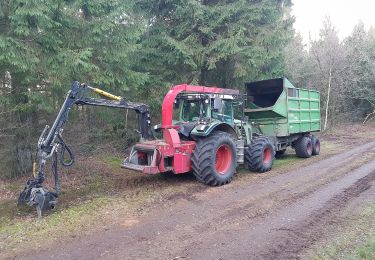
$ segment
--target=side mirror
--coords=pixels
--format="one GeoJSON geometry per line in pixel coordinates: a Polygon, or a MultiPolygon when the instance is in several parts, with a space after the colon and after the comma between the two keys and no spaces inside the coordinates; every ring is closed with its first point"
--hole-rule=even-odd
{"type": "Polygon", "coordinates": [[[222,99],[217,97],[218,98],[214,98],[214,102],[213,107],[214,111],[216,111],[216,112],[222,109],[223,106],[222,99]]]}

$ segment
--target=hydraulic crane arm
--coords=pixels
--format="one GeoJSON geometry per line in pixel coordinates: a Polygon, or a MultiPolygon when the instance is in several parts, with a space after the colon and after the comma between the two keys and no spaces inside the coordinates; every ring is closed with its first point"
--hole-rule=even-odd
{"type": "Polygon", "coordinates": [[[111,94],[100,89],[91,87],[85,84],[74,81],[60,110],[52,126],[46,126],[41,135],[38,142],[37,153],[37,158],[33,166],[34,179],[28,181],[26,186],[19,196],[18,204],[26,204],[36,207],[39,217],[41,216],[43,211],[51,209],[55,206],[57,198],[60,192],[60,182],[57,169],[58,152],[60,155],[60,161],[63,166],[71,166],[74,162],[74,157],[72,152],[65,143],[62,137],[63,127],[68,117],[70,111],[73,105],[87,105],[134,110],[138,118],[138,130],[141,139],[152,139],[152,135],[150,125],[151,125],[149,108],[146,104],[131,102],[122,97],[111,94]],[[45,178],[43,168],[47,159],[53,158],[52,171],[55,181],[55,191],[49,191],[42,186],[45,178]],[[85,94],[88,89],[109,99],[94,98],[86,97],[85,94]],[[66,151],[69,155],[69,161],[64,160],[66,151]]]}

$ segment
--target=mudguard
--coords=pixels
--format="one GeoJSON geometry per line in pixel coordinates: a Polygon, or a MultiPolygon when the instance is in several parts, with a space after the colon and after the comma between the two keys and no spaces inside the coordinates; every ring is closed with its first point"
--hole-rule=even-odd
{"type": "Polygon", "coordinates": [[[213,122],[209,124],[200,124],[196,125],[194,129],[190,132],[192,136],[203,137],[210,135],[212,132],[217,131],[221,131],[226,132],[232,135],[237,139],[238,137],[236,132],[234,128],[229,124],[222,122],[216,121],[218,122],[213,122]]]}

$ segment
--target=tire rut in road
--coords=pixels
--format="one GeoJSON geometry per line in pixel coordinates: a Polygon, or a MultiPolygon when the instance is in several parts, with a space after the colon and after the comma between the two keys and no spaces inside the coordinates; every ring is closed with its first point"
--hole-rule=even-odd
{"type": "Polygon", "coordinates": [[[372,187],[371,182],[375,180],[375,172],[362,178],[345,190],[328,201],[323,208],[315,211],[311,216],[308,221],[300,226],[288,229],[289,228],[279,229],[287,231],[286,239],[274,248],[269,251],[269,252],[261,254],[262,258],[269,259],[286,259],[299,258],[299,254],[308,247],[312,243],[320,238],[326,226],[336,224],[340,221],[340,214],[350,201],[360,196],[364,192],[372,187]]]}

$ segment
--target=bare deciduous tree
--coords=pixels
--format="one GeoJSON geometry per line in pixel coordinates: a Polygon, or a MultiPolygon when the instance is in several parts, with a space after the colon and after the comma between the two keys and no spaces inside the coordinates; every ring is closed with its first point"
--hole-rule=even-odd
{"type": "MultiPolygon", "coordinates": [[[[326,17],[323,23],[323,27],[320,32],[319,39],[311,42],[311,47],[310,51],[312,55],[313,60],[317,66],[317,73],[312,74],[320,76],[316,78],[315,82],[319,82],[320,87],[326,91],[323,96],[325,100],[324,115],[324,123],[323,130],[326,130],[329,118],[329,112],[331,109],[333,101],[332,98],[332,89],[339,90],[339,83],[340,79],[338,75],[342,69],[341,67],[343,59],[343,50],[339,40],[338,34],[329,17],[326,17]]],[[[336,91],[336,95],[340,92],[336,91]]]]}

